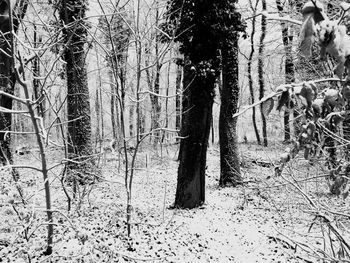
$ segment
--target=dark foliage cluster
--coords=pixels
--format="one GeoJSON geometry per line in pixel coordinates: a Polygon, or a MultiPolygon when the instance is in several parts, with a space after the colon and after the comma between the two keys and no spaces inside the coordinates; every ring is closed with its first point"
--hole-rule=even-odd
{"type": "MultiPolygon", "coordinates": [[[[88,8],[88,1],[84,0],[69,0],[65,1],[53,0],[49,2],[55,10],[57,10],[59,17],[53,24],[53,25],[57,24],[57,28],[61,28],[63,25],[63,29],[62,31],[65,38],[63,42],[64,45],[69,45],[73,43],[84,43],[87,36],[87,31],[90,27],[89,23],[85,19],[88,8]]],[[[80,50],[82,45],[74,52],[81,52],[84,50],[80,50]]],[[[74,45],[76,50],[78,45],[74,45]]]]}
{"type": "Polygon", "coordinates": [[[111,64],[110,58],[114,57],[119,61],[123,60],[123,56],[125,56],[125,52],[129,44],[132,33],[130,27],[126,24],[132,24],[131,20],[128,16],[122,18],[121,12],[125,16],[125,10],[120,8],[117,10],[112,10],[115,14],[111,16],[101,16],[99,19],[99,23],[98,25],[101,31],[103,36],[103,40],[102,40],[105,45],[109,47],[111,53],[106,57],[108,57],[107,62],[111,64]],[[113,43],[113,49],[111,46],[113,43]],[[113,53],[116,52],[116,54],[113,53]]]}
{"type": "Polygon", "coordinates": [[[167,23],[163,25],[163,29],[170,35],[175,36],[175,41],[180,42],[180,51],[185,57],[189,59],[191,64],[199,68],[195,68],[203,72],[218,72],[220,65],[219,51],[226,43],[231,41],[239,32],[244,32],[245,26],[240,14],[236,10],[236,0],[170,0],[168,3],[168,10],[166,15],[167,23]]]}

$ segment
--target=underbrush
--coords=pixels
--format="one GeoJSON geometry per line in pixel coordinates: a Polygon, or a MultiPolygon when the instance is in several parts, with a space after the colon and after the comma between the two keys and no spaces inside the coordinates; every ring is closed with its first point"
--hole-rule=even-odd
{"type": "MultiPolygon", "coordinates": [[[[170,209],[175,195],[177,172],[177,147],[168,147],[161,152],[148,149],[143,149],[139,156],[132,196],[132,231],[130,236],[127,235],[126,214],[126,196],[124,184],[122,160],[117,156],[109,153],[100,159],[103,180],[91,186],[81,187],[70,211],[67,211],[67,200],[60,182],[60,167],[58,160],[62,159],[61,153],[57,151],[50,152],[49,157],[50,165],[57,165],[50,173],[54,218],[54,240],[53,255],[44,256],[47,221],[45,221],[44,194],[40,173],[27,169],[20,170],[20,185],[24,191],[26,204],[22,203],[7,169],[0,170],[0,258],[5,262],[210,262],[328,262],[348,259],[349,222],[349,206],[347,200],[329,194],[329,186],[326,179],[326,168],[318,162],[310,163],[301,158],[294,158],[286,167],[280,177],[274,175],[274,163],[282,152],[284,146],[277,144],[269,149],[251,144],[241,144],[242,168],[245,184],[236,188],[218,188],[219,170],[219,150],[214,145],[208,150],[207,185],[206,202],[202,207],[191,210],[182,210],[170,209]]],[[[40,165],[35,151],[28,154],[17,156],[15,162],[24,165],[40,165]]]]}

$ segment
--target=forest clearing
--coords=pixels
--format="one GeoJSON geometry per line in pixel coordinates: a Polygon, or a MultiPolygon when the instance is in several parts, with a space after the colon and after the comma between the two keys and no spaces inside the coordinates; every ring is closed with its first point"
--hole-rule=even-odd
{"type": "Polygon", "coordinates": [[[349,203],[350,149],[350,3],[346,1],[308,0],[289,1],[271,0],[71,0],[0,0],[0,262],[172,262],[176,263],[191,262],[350,262],[349,203]]]}

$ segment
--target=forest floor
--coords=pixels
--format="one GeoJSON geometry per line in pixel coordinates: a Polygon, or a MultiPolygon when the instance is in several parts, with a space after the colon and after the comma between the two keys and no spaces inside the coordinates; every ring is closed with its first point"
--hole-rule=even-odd
{"type": "MultiPolygon", "coordinates": [[[[322,167],[310,164],[301,158],[293,160],[282,177],[275,178],[273,163],[286,146],[278,145],[266,148],[255,145],[243,144],[241,148],[242,160],[242,171],[246,184],[235,188],[229,187],[224,188],[218,187],[219,171],[219,147],[211,146],[208,151],[208,164],[206,174],[206,203],[201,207],[190,210],[170,209],[175,197],[178,161],[175,147],[163,149],[162,153],[148,150],[139,154],[138,171],[134,178],[132,202],[133,206],[131,236],[127,237],[126,222],[126,196],[123,177],[116,157],[109,154],[103,159],[102,174],[106,180],[98,183],[73,205],[73,210],[67,213],[67,203],[59,182],[59,171],[52,172],[52,200],[54,208],[55,227],[53,254],[49,256],[44,256],[46,231],[44,201],[44,193],[40,174],[27,170],[21,172],[21,184],[24,189],[28,204],[24,207],[20,201],[6,171],[0,171],[0,262],[180,262],[316,262],[322,262],[320,255],[336,256],[339,252],[335,244],[330,246],[332,251],[327,250],[328,245],[334,238],[323,225],[316,220],[314,211],[319,208],[310,205],[310,200],[330,209],[340,208],[344,214],[350,211],[348,203],[339,197],[330,196],[322,167]]],[[[39,164],[37,152],[16,157],[16,163],[25,164],[39,164]]],[[[49,160],[52,165],[59,160],[59,154],[52,153],[49,160]]]]}

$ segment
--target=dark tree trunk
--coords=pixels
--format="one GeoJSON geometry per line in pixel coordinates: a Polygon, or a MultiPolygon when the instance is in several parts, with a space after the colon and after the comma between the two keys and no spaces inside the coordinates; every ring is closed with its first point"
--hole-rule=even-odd
{"type": "Polygon", "coordinates": [[[238,36],[236,35],[235,39],[232,39],[232,43],[226,42],[222,49],[222,76],[223,80],[222,85],[221,100],[221,104],[219,122],[220,152],[220,168],[221,166],[220,180],[219,184],[222,186],[229,184],[235,186],[241,183],[242,179],[240,171],[240,163],[238,149],[237,134],[236,130],[237,118],[231,117],[237,112],[239,96],[238,71],[238,36]]]}
{"type": "MultiPolygon", "coordinates": [[[[255,100],[254,90],[252,72],[252,64],[254,52],[255,52],[254,47],[254,42],[255,28],[256,20],[255,16],[253,16],[252,21],[252,30],[250,38],[251,50],[248,60],[248,65],[247,69],[248,73],[249,87],[251,99],[251,103],[254,104],[255,100]]],[[[256,109],[254,106],[252,109],[252,121],[255,134],[256,138],[258,144],[261,145],[261,141],[258,126],[257,128],[256,117],[256,109]]],[[[255,14],[258,1],[256,1],[256,4],[255,9],[252,5],[251,1],[250,0],[251,8],[255,14]]]]}
{"type": "Polygon", "coordinates": [[[175,203],[175,207],[184,208],[193,208],[201,205],[205,200],[205,179],[206,157],[212,116],[212,112],[215,78],[214,76],[196,76],[192,70],[190,65],[186,65],[184,69],[184,84],[188,88],[184,90],[183,99],[183,108],[184,112],[182,122],[181,135],[185,138],[181,141],[180,150],[178,176],[175,203]]]}
{"type": "MultiPolygon", "coordinates": [[[[8,54],[12,54],[11,47],[14,43],[10,33],[10,25],[9,12],[13,12],[13,27],[15,32],[17,32],[19,24],[25,15],[27,10],[28,5],[27,1],[22,0],[17,2],[11,11],[7,1],[2,1],[0,5],[0,29],[1,33],[0,40],[0,90],[12,95],[14,94],[14,90],[16,79],[12,57],[9,57],[8,54]]],[[[12,118],[11,114],[0,111],[0,165],[13,164],[13,158],[10,147],[11,135],[7,132],[12,130],[12,118]]],[[[0,95],[0,107],[11,110],[12,108],[12,98],[8,97],[4,95],[0,95]]],[[[16,182],[19,176],[16,170],[12,168],[12,176],[16,182]]]]}
{"type": "MultiPolygon", "coordinates": [[[[40,76],[40,63],[39,58],[37,55],[33,60],[32,70],[33,72],[33,93],[35,101],[40,99],[40,102],[38,103],[37,112],[38,116],[44,117],[45,108],[45,104],[44,97],[42,92],[40,80],[38,79],[40,76]]],[[[34,48],[37,48],[41,42],[41,37],[39,37],[38,38],[36,25],[34,25],[33,42],[34,40],[34,48]]]]}
{"type": "MultiPolygon", "coordinates": [[[[11,114],[0,111],[0,158],[2,165],[6,165],[8,163],[13,164],[12,157],[10,147],[10,134],[6,134],[6,132],[11,131],[11,127],[12,123],[11,114]]],[[[16,79],[13,71],[12,58],[9,57],[2,52],[0,52],[0,84],[1,90],[12,95],[14,94],[14,87],[16,79]]],[[[4,95],[0,95],[0,106],[7,109],[12,110],[12,99],[4,95]]],[[[0,48],[6,52],[6,53],[11,54],[10,46],[6,44],[8,41],[1,41],[0,48]]]]}
{"type": "Polygon", "coordinates": [[[66,45],[63,56],[66,63],[67,83],[67,104],[68,126],[68,150],[69,158],[75,161],[68,163],[68,170],[70,175],[74,175],[74,180],[79,179],[81,183],[85,183],[87,179],[92,179],[90,175],[93,167],[93,162],[89,159],[92,153],[91,128],[91,123],[90,100],[85,59],[85,49],[84,47],[87,42],[87,36],[86,27],[83,23],[87,6],[87,1],[83,0],[67,0],[62,2],[60,13],[60,17],[66,26],[63,31],[66,45]]]}
{"type": "MultiPolygon", "coordinates": [[[[284,46],[285,52],[285,83],[288,84],[295,82],[295,68],[293,60],[292,51],[293,34],[292,36],[289,31],[290,29],[287,23],[283,22],[281,22],[282,32],[282,38],[284,46]]],[[[284,116],[284,141],[288,143],[291,139],[290,126],[290,114],[288,109],[285,109],[284,116]]],[[[283,6],[280,0],[276,0],[276,2],[277,8],[281,16],[283,16],[283,6]]]]}
{"type": "MultiPolygon", "coordinates": [[[[265,45],[264,42],[266,34],[266,27],[267,23],[266,18],[265,16],[262,16],[261,21],[261,33],[259,47],[258,71],[259,87],[259,99],[263,99],[265,91],[264,70],[264,49],[265,45]]],[[[262,123],[263,145],[266,146],[268,145],[267,132],[267,127],[266,118],[263,112],[263,104],[260,104],[260,108],[262,121],[262,123]]],[[[266,0],[262,0],[262,8],[264,12],[266,9],[266,0]]]]}

